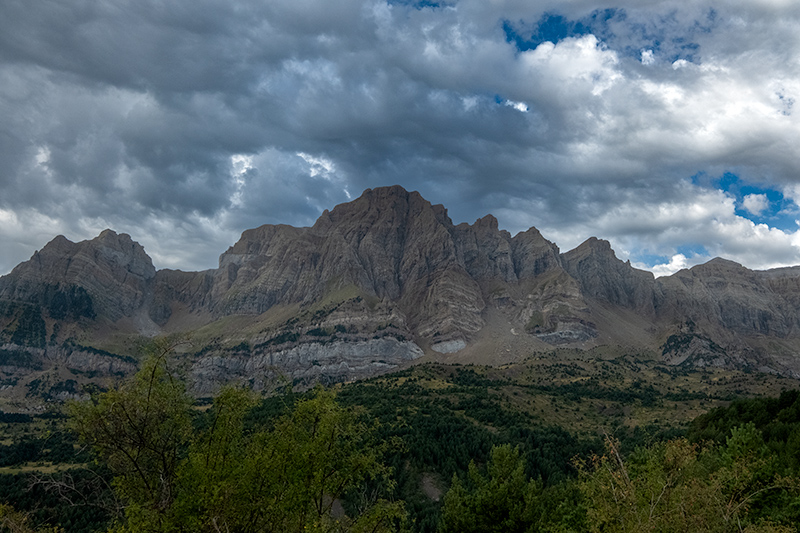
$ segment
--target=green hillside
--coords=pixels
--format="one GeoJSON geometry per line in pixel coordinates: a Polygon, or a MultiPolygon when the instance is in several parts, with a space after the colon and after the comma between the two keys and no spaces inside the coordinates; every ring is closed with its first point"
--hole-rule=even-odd
{"type": "Polygon", "coordinates": [[[0,498],[4,520],[34,528],[53,526],[76,532],[105,531],[113,521],[128,531],[213,531],[213,521],[226,520],[232,531],[256,531],[271,524],[284,530],[354,531],[358,530],[465,531],[468,517],[478,530],[519,531],[593,531],[601,523],[605,531],[633,531],[645,521],[649,530],[674,530],[696,520],[707,530],[736,531],[739,523],[755,532],[788,526],[800,517],[800,501],[794,491],[800,467],[800,404],[797,381],[765,374],[667,367],[637,354],[603,349],[535,354],[520,363],[499,367],[424,364],[373,379],[305,392],[285,391],[263,398],[232,389],[209,401],[192,401],[172,367],[167,346],[128,384],[69,407],[71,415],[0,415],[0,498]],[[724,498],[736,509],[675,514],[674,505],[724,498]],[[316,423],[334,428],[325,448],[309,434],[316,423]],[[334,487],[315,477],[334,462],[341,482],[334,487]],[[627,514],[616,515],[607,498],[626,500],[627,514]],[[656,486],[671,498],[645,503],[656,486]],[[169,501],[155,487],[167,479],[169,483],[169,501]],[[255,510],[269,503],[275,513],[262,517],[255,510]],[[675,475],[675,456],[682,457],[681,476],[675,475]],[[131,468],[151,472],[137,478],[131,468]],[[306,490],[317,482],[317,497],[306,490]],[[84,435],[80,441],[66,426],[84,435]],[[326,457],[317,464],[307,458],[326,457]]]}

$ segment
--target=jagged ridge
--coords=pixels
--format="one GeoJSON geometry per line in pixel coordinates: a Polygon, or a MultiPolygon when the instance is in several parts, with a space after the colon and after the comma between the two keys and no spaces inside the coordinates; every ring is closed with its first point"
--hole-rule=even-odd
{"type": "Polygon", "coordinates": [[[491,214],[470,224],[454,225],[443,206],[432,205],[418,194],[397,186],[367,190],[357,199],[324,212],[310,229],[271,224],[245,231],[239,241],[220,256],[218,269],[203,272],[157,271],[141,246],[126,235],[107,230],[94,239],[75,244],[60,236],[0,280],[0,341],[33,345],[60,342],[76,332],[106,329],[153,334],[162,331],[197,330],[203,346],[198,347],[196,375],[209,377],[209,367],[222,369],[209,380],[221,383],[232,367],[243,380],[249,363],[229,358],[258,358],[257,372],[317,378],[350,379],[396,367],[425,353],[455,353],[454,359],[496,363],[559,344],[586,348],[602,344],[636,345],[676,364],[746,366],[787,374],[798,374],[800,339],[800,269],[756,272],[721,258],[661,279],[617,259],[608,242],[594,238],[563,254],[534,228],[511,237],[491,214]],[[236,317],[249,317],[213,336],[203,326],[236,317]],[[387,353],[388,339],[398,344],[387,353]],[[360,346],[356,353],[342,345],[360,346]]]}

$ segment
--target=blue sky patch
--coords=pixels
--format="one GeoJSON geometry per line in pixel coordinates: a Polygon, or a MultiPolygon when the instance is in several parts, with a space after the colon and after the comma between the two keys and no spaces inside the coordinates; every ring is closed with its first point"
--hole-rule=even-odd
{"type": "Polygon", "coordinates": [[[648,266],[648,267],[652,267],[656,265],[669,263],[670,259],[668,256],[646,253],[636,253],[632,254],[631,259],[634,262],[638,263],[642,263],[648,266]]]}
{"type": "Polygon", "coordinates": [[[715,188],[725,192],[736,200],[735,214],[758,224],[765,224],[772,227],[788,231],[795,231],[798,227],[796,221],[800,213],[792,200],[785,198],[783,192],[776,189],[752,183],[742,179],[737,175],[731,172],[726,172],[722,176],[714,178],[702,173],[692,176],[692,182],[700,187],[715,188]]]}
{"type": "Polygon", "coordinates": [[[533,49],[545,42],[557,43],[562,40],[569,37],[578,37],[592,33],[597,34],[593,23],[600,19],[609,20],[617,10],[594,11],[590,16],[579,20],[573,21],[557,13],[544,13],[536,23],[532,24],[521,21],[514,23],[507,20],[502,23],[507,42],[514,43],[519,52],[533,49]]]}
{"type": "Polygon", "coordinates": [[[718,22],[716,13],[713,9],[708,12],[703,20],[696,20],[689,26],[682,26],[673,14],[656,21],[644,21],[631,19],[625,9],[610,8],[595,11],[584,17],[572,20],[557,12],[549,12],[542,15],[536,22],[504,20],[502,26],[507,42],[514,44],[518,51],[524,51],[532,49],[547,41],[557,43],[561,40],[591,34],[608,47],[624,56],[637,58],[641,57],[642,50],[651,50],[663,60],[672,63],[680,59],[692,62],[700,62],[700,45],[694,38],[699,34],[707,34],[712,32],[718,22]]]}
{"type": "Polygon", "coordinates": [[[441,2],[426,0],[387,0],[388,5],[400,5],[413,7],[419,10],[426,8],[438,8],[447,5],[441,2]]]}
{"type": "MultiPolygon", "coordinates": [[[[659,265],[665,265],[670,264],[673,255],[664,255],[650,252],[649,250],[642,250],[644,251],[631,253],[631,262],[642,264],[649,268],[659,265]]],[[[705,259],[711,255],[705,246],[694,243],[679,245],[673,254],[681,254],[689,260],[698,257],[705,259]]]]}
{"type": "Polygon", "coordinates": [[[683,255],[688,258],[691,258],[697,256],[705,257],[710,255],[709,251],[705,246],[698,244],[683,244],[685,245],[678,246],[676,252],[683,255]]]}

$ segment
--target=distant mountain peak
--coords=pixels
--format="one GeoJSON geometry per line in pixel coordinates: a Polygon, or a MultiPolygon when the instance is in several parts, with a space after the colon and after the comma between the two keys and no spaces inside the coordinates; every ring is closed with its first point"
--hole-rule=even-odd
{"type": "Polygon", "coordinates": [[[7,276],[0,278],[0,299],[8,299],[38,302],[48,300],[43,294],[55,287],[67,288],[80,287],[93,299],[95,311],[116,320],[132,313],[141,307],[146,299],[147,281],[154,278],[156,271],[151,260],[142,247],[127,234],[118,234],[108,228],[93,239],[75,243],[60,235],[54,238],[28,261],[20,264],[7,276]]]}

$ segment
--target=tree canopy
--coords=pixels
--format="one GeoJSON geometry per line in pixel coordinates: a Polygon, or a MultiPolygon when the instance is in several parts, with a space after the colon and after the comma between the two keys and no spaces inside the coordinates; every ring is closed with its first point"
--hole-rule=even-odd
{"type": "Polygon", "coordinates": [[[210,411],[202,415],[192,408],[192,401],[170,364],[171,343],[162,341],[152,347],[135,378],[118,388],[98,395],[89,402],[74,402],[70,407],[70,425],[113,472],[115,493],[125,506],[113,529],[117,532],[290,532],[389,531],[401,526],[404,516],[403,504],[382,498],[383,490],[368,490],[368,486],[391,487],[390,470],[380,462],[384,445],[373,440],[371,429],[350,410],[336,404],[334,393],[320,389],[298,402],[292,412],[277,419],[273,428],[245,432],[243,419],[256,400],[251,392],[240,388],[226,388],[216,397],[210,411]],[[352,505],[349,513],[341,503],[345,497],[352,505]]]}

